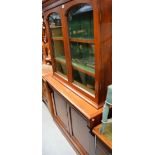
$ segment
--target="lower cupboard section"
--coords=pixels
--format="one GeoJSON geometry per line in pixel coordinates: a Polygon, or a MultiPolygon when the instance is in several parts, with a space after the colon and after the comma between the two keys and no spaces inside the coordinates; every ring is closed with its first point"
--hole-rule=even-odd
{"type": "Polygon", "coordinates": [[[79,112],[73,107],[72,107],[70,103],[56,91],[53,91],[54,97],[53,95],[54,100],[55,112],[55,117],[60,121],[57,121],[58,125],[60,124],[66,131],[68,133],[67,136],[69,136],[69,139],[72,139],[73,145],[78,151],[80,155],[82,154],[85,155],[95,155],[95,142],[94,137],[90,132],[90,130],[87,125],[88,124],[88,120],[79,112]]]}
{"type": "Polygon", "coordinates": [[[51,96],[54,100],[53,104],[54,108],[54,119],[59,127],[63,132],[67,139],[74,147],[78,155],[109,155],[112,153],[107,149],[102,148],[102,144],[96,145],[96,149],[95,146],[95,137],[92,133],[90,128],[89,128],[88,124],[90,124],[90,120],[89,120],[79,111],[69,102],[61,95],[55,90],[52,90],[51,96]]]}

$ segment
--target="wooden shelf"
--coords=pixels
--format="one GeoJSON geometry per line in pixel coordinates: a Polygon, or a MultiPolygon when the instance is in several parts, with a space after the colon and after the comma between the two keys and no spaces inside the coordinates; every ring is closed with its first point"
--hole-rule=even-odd
{"type": "Polygon", "coordinates": [[[89,39],[75,38],[70,38],[69,40],[72,42],[87,43],[94,43],[94,40],[93,39],[89,39]]]}
{"type": "Polygon", "coordinates": [[[61,28],[63,26],[55,26],[50,28],[53,28],[51,29],[61,28]]]}
{"type": "Polygon", "coordinates": [[[55,60],[62,64],[66,64],[65,58],[61,57],[55,57],[55,60]]]}
{"type": "MultiPolygon", "coordinates": [[[[95,77],[95,70],[90,67],[80,64],[73,62],[72,61],[73,68],[77,70],[90,76],[95,77]]],[[[66,64],[65,58],[61,57],[55,57],[55,60],[60,63],[62,64],[66,64]]]]}
{"type": "Polygon", "coordinates": [[[95,69],[92,68],[78,63],[72,62],[73,68],[88,75],[94,77],[95,77],[95,69]]]}
{"type": "Polygon", "coordinates": [[[62,40],[63,40],[63,37],[54,37],[51,39],[55,40],[59,40],[57,41],[62,40]]]}
{"type": "Polygon", "coordinates": [[[95,98],[95,91],[93,89],[89,88],[85,85],[80,83],[79,82],[74,80],[73,84],[75,84],[77,88],[77,85],[79,89],[81,89],[86,92],[90,94],[88,95],[90,95],[95,98]]]}

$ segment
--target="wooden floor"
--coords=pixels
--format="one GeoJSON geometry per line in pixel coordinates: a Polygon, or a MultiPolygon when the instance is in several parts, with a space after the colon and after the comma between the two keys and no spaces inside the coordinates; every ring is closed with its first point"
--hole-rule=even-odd
{"type": "Polygon", "coordinates": [[[50,114],[45,104],[43,102],[42,107],[42,155],[76,155],[76,153],[65,138],[62,134],[58,127],[57,127],[50,114]]]}

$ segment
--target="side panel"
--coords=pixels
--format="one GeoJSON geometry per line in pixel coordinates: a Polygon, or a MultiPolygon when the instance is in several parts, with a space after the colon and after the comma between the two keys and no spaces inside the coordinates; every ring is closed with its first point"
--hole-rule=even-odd
{"type": "Polygon", "coordinates": [[[100,82],[101,88],[99,96],[100,96],[100,100],[103,104],[104,103],[106,96],[107,90],[107,86],[111,84],[112,82],[112,0],[100,0],[99,7],[100,5],[100,24],[101,30],[100,34],[101,42],[100,40],[101,48],[100,50],[101,54],[101,71],[100,82]]]}

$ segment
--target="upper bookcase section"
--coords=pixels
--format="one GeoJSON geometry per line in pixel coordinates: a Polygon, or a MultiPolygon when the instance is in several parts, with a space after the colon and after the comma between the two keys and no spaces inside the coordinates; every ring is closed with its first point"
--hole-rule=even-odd
{"type": "Polygon", "coordinates": [[[47,33],[51,54],[53,70],[53,77],[63,84],[65,86],[78,95],[87,101],[92,105],[97,108],[99,108],[103,105],[106,98],[107,90],[107,86],[112,83],[112,11],[111,0],[57,0],[43,8],[43,15],[46,27],[47,27],[47,33]]]}

